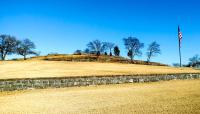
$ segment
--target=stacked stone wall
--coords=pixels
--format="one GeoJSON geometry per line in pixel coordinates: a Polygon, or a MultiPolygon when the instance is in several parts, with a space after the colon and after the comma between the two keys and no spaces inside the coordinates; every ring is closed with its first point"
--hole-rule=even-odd
{"type": "Polygon", "coordinates": [[[0,79],[0,91],[10,91],[19,90],[34,89],[53,88],[59,88],[68,87],[81,86],[100,85],[114,84],[133,83],[153,82],[170,80],[183,79],[198,79],[200,78],[200,74],[167,74],[165,75],[152,75],[150,76],[146,75],[140,76],[133,75],[115,76],[95,76],[75,77],[65,77],[45,78],[34,78],[14,79],[0,79]]]}

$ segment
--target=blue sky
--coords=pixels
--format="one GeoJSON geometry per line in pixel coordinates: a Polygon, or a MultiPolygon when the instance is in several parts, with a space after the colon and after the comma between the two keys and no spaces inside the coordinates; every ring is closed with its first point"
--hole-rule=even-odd
{"type": "Polygon", "coordinates": [[[126,56],[127,51],[125,49],[122,39],[129,36],[134,36],[140,39],[146,46],[142,49],[143,53],[143,57],[136,57],[136,59],[146,60],[146,49],[151,42],[156,41],[161,45],[162,54],[152,59],[153,61],[170,64],[179,62],[178,53],[177,26],[180,25],[183,34],[182,49],[182,53],[183,63],[187,63],[189,58],[194,55],[200,53],[199,43],[200,41],[200,6],[199,8],[200,1],[196,0],[0,0],[1,7],[0,8],[0,34],[9,34],[15,36],[20,39],[28,38],[35,42],[38,51],[43,55],[53,52],[64,53],[72,53],[77,49],[85,49],[88,42],[97,39],[105,41],[113,42],[121,48],[121,55],[126,56]]]}

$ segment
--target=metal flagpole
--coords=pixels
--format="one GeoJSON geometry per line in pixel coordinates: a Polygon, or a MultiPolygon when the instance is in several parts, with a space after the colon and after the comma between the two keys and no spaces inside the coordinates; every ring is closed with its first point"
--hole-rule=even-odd
{"type": "Polygon", "coordinates": [[[178,25],[178,34],[179,46],[179,53],[180,63],[180,67],[182,67],[182,64],[181,61],[182,63],[181,58],[181,46],[182,34],[178,25]]]}
{"type": "Polygon", "coordinates": [[[181,46],[180,42],[181,43],[179,38],[179,53],[180,63],[180,67],[182,67],[182,63],[181,56],[181,47],[180,44],[181,46]]]}

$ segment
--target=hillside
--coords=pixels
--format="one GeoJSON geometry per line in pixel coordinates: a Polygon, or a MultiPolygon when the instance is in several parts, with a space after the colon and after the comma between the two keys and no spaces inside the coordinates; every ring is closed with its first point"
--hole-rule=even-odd
{"type": "Polygon", "coordinates": [[[102,76],[123,75],[141,75],[162,74],[167,74],[186,73],[200,73],[200,70],[196,70],[191,68],[175,68],[167,66],[160,66],[144,65],[132,64],[112,63],[88,62],[79,62],[59,61],[53,61],[35,60],[31,59],[33,60],[23,61],[4,61],[0,62],[0,79],[22,78],[28,78],[49,77],[64,77],[85,76],[102,76]]]}
{"type": "Polygon", "coordinates": [[[135,60],[132,62],[128,59],[123,57],[111,56],[102,55],[98,57],[98,56],[90,54],[91,55],[85,54],[81,55],[65,54],[50,54],[46,56],[38,56],[32,57],[28,60],[40,60],[57,61],[65,61],[82,62],[100,62],[117,63],[131,63],[135,64],[150,65],[163,66],[167,66],[167,65],[159,63],[154,62],[150,62],[148,63],[145,61],[135,60]]]}

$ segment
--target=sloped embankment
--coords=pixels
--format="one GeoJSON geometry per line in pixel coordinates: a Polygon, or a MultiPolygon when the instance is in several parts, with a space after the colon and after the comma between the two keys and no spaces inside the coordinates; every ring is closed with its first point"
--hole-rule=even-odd
{"type": "Polygon", "coordinates": [[[137,60],[135,60],[131,62],[130,59],[124,58],[125,57],[112,56],[104,55],[98,56],[91,54],[76,55],[66,54],[49,54],[51,55],[43,56],[39,56],[30,58],[30,60],[40,60],[57,61],[65,61],[82,62],[103,62],[120,63],[131,63],[135,64],[148,65],[163,66],[167,66],[168,65],[154,62],[149,62],[137,60]]]}

